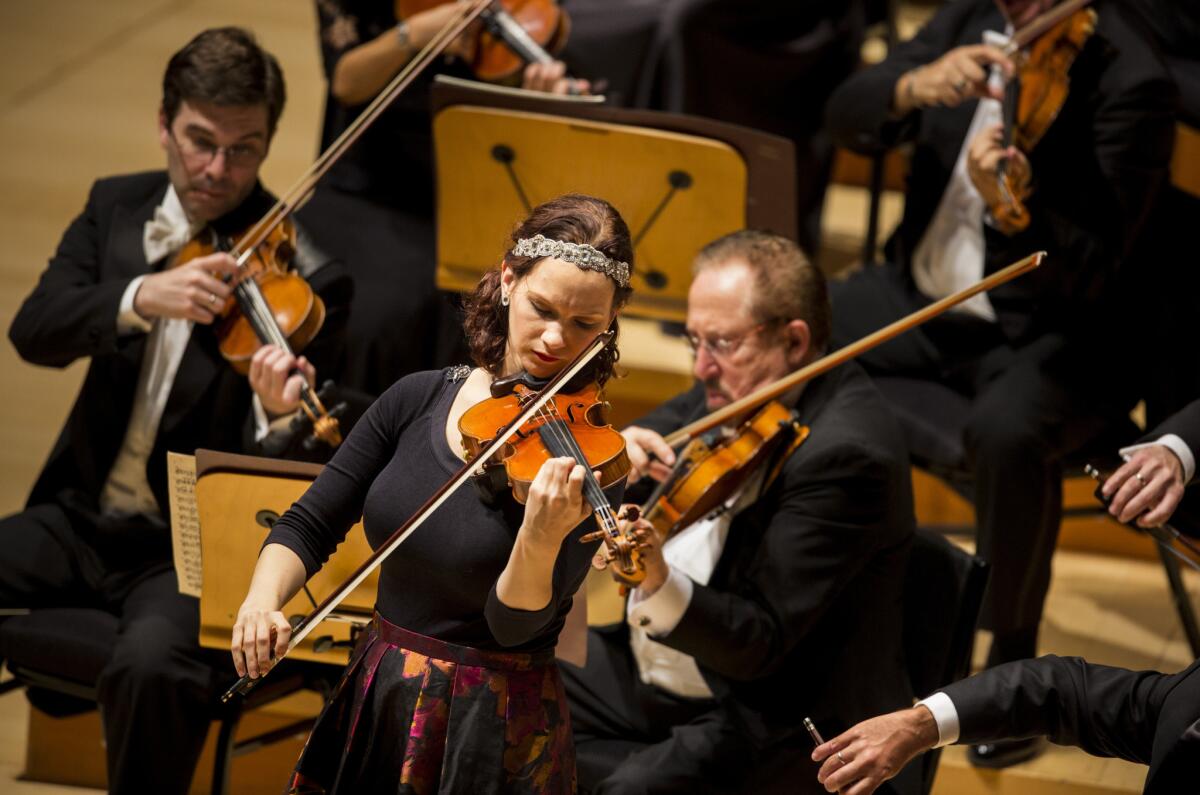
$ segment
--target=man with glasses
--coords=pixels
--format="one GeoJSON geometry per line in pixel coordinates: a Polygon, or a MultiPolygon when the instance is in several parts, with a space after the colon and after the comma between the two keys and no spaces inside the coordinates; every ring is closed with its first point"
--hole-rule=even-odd
{"type": "MultiPolygon", "coordinates": [[[[23,512],[0,520],[0,608],[95,607],[114,613],[120,621],[115,648],[96,683],[105,733],[110,792],[118,793],[185,793],[208,729],[222,670],[209,665],[198,646],[198,601],[178,593],[167,520],[166,452],[202,448],[252,452],[271,430],[267,423],[296,409],[301,377],[314,381],[314,364],[269,346],[256,353],[247,380],[221,358],[211,326],[230,298],[237,265],[227,253],[216,253],[176,265],[173,255],[193,237],[237,238],[274,203],[257,179],[285,100],[279,64],[243,30],[228,28],[203,32],[172,57],[164,75],[158,137],[166,154],[167,170],[107,178],[95,182],[83,213],[72,222],[38,284],[14,318],[9,336],[21,356],[33,364],[63,367],[85,356],[91,359],[81,393],[23,512]]],[[[300,239],[295,264],[330,307],[325,328],[306,355],[334,360],[338,326],[348,300],[348,280],[300,239]]]]}
{"type": "MultiPolygon", "coordinates": [[[[901,592],[914,522],[906,446],[880,395],[857,365],[849,363],[803,385],[782,399],[811,434],[797,448],[781,450],[757,470],[718,510],[645,550],[646,578],[628,597],[625,623],[589,631],[586,668],[562,664],[576,738],[580,791],[598,793],[655,792],[819,791],[802,718],[809,716],[831,737],[883,704],[910,705],[911,692],[901,653],[901,592]]],[[[697,255],[687,309],[687,334],[694,350],[696,385],[624,431],[637,485],[646,490],[668,476],[675,456],[663,436],[808,364],[825,353],[832,323],[824,278],[794,243],[775,235],[741,230],[709,244],[697,255]]],[[[908,771],[892,782],[896,792],[916,792],[908,771]]]]}

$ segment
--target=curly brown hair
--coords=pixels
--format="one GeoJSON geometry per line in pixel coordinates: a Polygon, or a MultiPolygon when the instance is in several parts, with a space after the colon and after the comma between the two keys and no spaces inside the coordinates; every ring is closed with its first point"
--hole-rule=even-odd
{"type": "MultiPolygon", "coordinates": [[[[633,247],[628,227],[618,211],[608,201],[581,194],[566,194],[535,207],[526,219],[512,232],[505,260],[518,280],[527,276],[541,259],[514,255],[513,250],[519,240],[540,234],[549,239],[590,245],[611,259],[628,263],[633,274],[633,247]]],[[[487,272],[464,302],[464,328],[473,362],[493,375],[499,375],[504,361],[508,332],[508,311],[501,303],[501,269],[497,267],[487,272]]],[[[593,361],[597,383],[603,385],[612,375],[619,356],[616,336],[593,361]]],[[[614,283],[614,309],[618,310],[626,304],[632,294],[632,287],[614,283]]],[[[615,317],[609,329],[619,331],[615,317]]]]}

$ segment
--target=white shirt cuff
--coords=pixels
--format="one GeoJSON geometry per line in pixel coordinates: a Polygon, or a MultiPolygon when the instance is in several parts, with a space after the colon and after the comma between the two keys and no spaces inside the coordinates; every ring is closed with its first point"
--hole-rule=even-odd
{"type": "Polygon", "coordinates": [[[938,728],[939,740],[935,748],[938,748],[955,743],[959,739],[960,727],[957,711],[951,699],[944,692],[937,692],[927,698],[917,702],[917,705],[926,707],[932,715],[938,728]]]}
{"type": "Polygon", "coordinates": [[[258,394],[254,393],[252,397],[252,407],[255,423],[255,442],[260,442],[273,431],[281,430],[287,427],[296,413],[295,411],[280,416],[273,421],[269,419],[258,394]]]}
{"type": "Polygon", "coordinates": [[[672,567],[663,585],[650,596],[644,596],[639,588],[632,589],[627,605],[627,622],[630,626],[639,627],[652,636],[666,635],[676,627],[686,611],[692,597],[694,585],[691,579],[672,567]]]}
{"type": "Polygon", "coordinates": [[[120,336],[138,332],[147,333],[152,329],[152,323],[138,314],[134,308],[134,298],[146,275],[141,275],[131,281],[122,295],[117,318],[117,331],[120,336]]]}
{"type": "Polygon", "coordinates": [[[1120,455],[1127,456],[1138,450],[1154,445],[1166,446],[1180,460],[1183,469],[1184,483],[1190,483],[1195,475],[1196,465],[1194,455],[1182,438],[1174,434],[1167,434],[1152,442],[1144,443],[1123,448],[1119,451],[1120,455]]]}

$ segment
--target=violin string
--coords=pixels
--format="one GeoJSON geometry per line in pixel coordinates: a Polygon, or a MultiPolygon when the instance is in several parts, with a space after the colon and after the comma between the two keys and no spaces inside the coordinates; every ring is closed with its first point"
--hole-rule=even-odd
{"type": "Polygon", "coordinates": [[[607,501],[591,473],[586,457],[574,442],[574,438],[570,431],[562,426],[556,410],[543,406],[538,412],[537,417],[543,421],[542,427],[548,435],[552,437],[552,444],[548,445],[552,454],[570,457],[585,468],[585,477],[584,488],[589,501],[598,512],[602,511],[607,501]]]}
{"type": "Polygon", "coordinates": [[[606,495],[592,473],[590,465],[570,430],[566,426],[554,403],[551,401],[539,409],[538,416],[543,419],[543,426],[554,438],[565,452],[585,468],[584,488],[589,500],[609,534],[615,536],[617,527],[616,519],[606,495]]]}

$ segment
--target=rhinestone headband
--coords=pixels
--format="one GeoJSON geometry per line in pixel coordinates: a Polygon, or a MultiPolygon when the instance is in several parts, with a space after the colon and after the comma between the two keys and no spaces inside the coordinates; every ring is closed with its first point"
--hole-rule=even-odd
{"type": "Polygon", "coordinates": [[[595,271],[608,275],[620,288],[628,287],[630,280],[630,268],[628,263],[611,259],[591,245],[550,239],[538,234],[531,238],[519,239],[512,251],[514,255],[534,258],[551,257],[573,263],[582,269],[595,271]]]}

